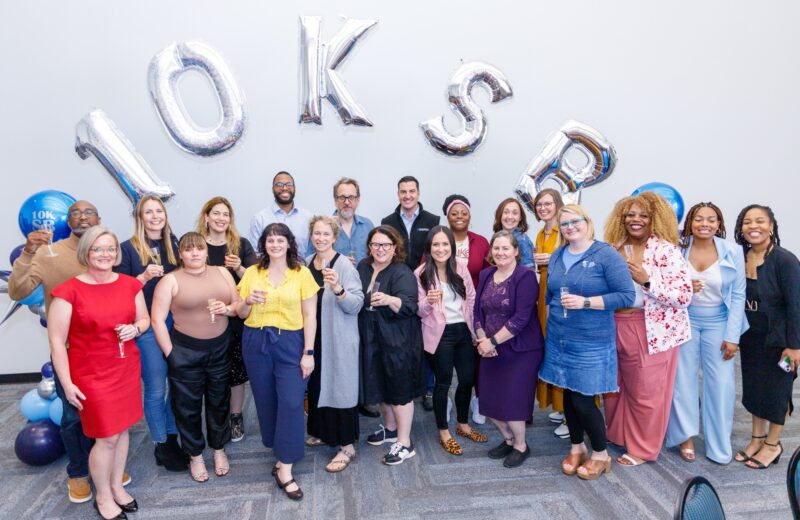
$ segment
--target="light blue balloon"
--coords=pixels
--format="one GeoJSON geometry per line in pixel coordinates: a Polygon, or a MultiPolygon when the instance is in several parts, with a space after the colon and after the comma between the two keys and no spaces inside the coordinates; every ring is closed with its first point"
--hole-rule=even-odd
{"type": "Polygon", "coordinates": [[[51,402],[40,397],[36,388],[34,388],[24,395],[20,403],[20,409],[23,416],[30,421],[34,422],[49,418],[49,410],[51,402]]]}
{"type": "Polygon", "coordinates": [[[32,293],[18,302],[23,305],[43,305],[44,301],[44,288],[42,284],[41,284],[36,287],[32,293]]]}
{"type": "Polygon", "coordinates": [[[630,195],[636,196],[643,192],[653,192],[661,196],[670,204],[674,211],[677,218],[678,222],[682,221],[684,213],[684,201],[677,189],[665,183],[659,182],[651,182],[641,186],[633,191],[630,195]]]}
{"type": "Polygon", "coordinates": [[[51,421],[60,427],[63,413],[63,404],[60,398],[57,398],[50,402],[48,414],[51,421]]]}

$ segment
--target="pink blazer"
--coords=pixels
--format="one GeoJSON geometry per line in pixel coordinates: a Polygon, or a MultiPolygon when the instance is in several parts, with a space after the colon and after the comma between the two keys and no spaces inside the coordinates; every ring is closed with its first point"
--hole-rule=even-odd
{"type": "MultiPolygon", "coordinates": [[[[431,305],[427,299],[427,289],[422,286],[420,275],[424,268],[424,263],[413,272],[417,278],[418,290],[418,315],[421,319],[421,326],[425,351],[431,354],[435,353],[444,331],[446,324],[446,319],[442,305],[431,305]]],[[[457,262],[457,271],[464,281],[466,292],[466,298],[462,300],[461,310],[474,342],[476,338],[473,327],[473,310],[476,292],[470,274],[465,262],[457,262]]],[[[434,287],[439,288],[438,282],[434,287]]]]}

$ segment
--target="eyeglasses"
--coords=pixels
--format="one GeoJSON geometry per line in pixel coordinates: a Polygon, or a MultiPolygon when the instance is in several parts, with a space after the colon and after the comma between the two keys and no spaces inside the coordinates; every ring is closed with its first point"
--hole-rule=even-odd
{"type": "Polygon", "coordinates": [[[577,225],[581,222],[587,220],[583,217],[579,218],[578,218],[560,222],[559,224],[559,228],[564,229],[570,227],[577,227],[577,225]]]}
{"type": "Polygon", "coordinates": [[[337,196],[336,199],[338,202],[342,203],[346,202],[351,203],[355,201],[360,197],[357,196],[337,196]]]}
{"type": "Polygon", "coordinates": [[[293,188],[295,187],[295,183],[290,181],[291,182],[277,182],[273,183],[273,187],[281,189],[286,188],[293,188]]]}
{"type": "Polygon", "coordinates": [[[371,249],[376,250],[388,250],[394,246],[394,244],[390,243],[378,243],[372,242],[368,244],[371,249]]]}
{"type": "Polygon", "coordinates": [[[97,215],[97,211],[94,209],[90,209],[80,210],[76,209],[69,212],[70,217],[75,218],[79,218],[82,216],[88,217],[92,217],[97,215]]]}
{"type": "Polygon", "coordinates": [[[540,209],[553,206],[556,204],[553,202],[542,202],[535,204],[535,206],[533,206],[537,209],[540,209]]]}
{"type": "Polygon", "coordinates": [[[98,246],[89,248],[89,251],[96,254],[106,253],[111,254],[116,254],[118,249],[116,246],[101,247],[98,246]]]}

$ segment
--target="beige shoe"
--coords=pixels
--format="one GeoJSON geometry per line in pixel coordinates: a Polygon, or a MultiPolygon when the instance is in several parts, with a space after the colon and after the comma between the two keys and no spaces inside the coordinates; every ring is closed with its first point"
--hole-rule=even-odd
{"type": "Polygon", "coordinates": [[[88,477],[70,478],[67,479],[68,492],[69,500],[74,503],[84,503],[92,499],[93,496],[89,482],[88,477]]]}
{"type": "Polygon", "coordinates": [[[122,481],[122,485],[123,487],[128,485],[132,482],[132,478],[129,473],[126,470],[123,474],[122,481]]]}

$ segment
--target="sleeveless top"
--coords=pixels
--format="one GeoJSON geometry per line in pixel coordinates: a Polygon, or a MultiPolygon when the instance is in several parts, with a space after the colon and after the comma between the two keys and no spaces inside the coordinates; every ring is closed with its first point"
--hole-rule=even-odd
{"type": "Polygon", "coordinates": [[[231,303],[231,287],[221,271],[222,267],[214,266],[208,266],[201,274],[191,274],[182,269],[175,270],[171,273],[176,279],[178,287],[177,294],[173,297],[170,309],[173,317],[175,330],[193,338],[202,339],[210,339],[218,337],[226,331],[228,324],[228,317],[224,315],[214,315],[214,323],[211,322],[211,315],[208,309],[209,299],[213,299],[221,301],[227,305],[231,303]]]}

